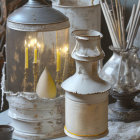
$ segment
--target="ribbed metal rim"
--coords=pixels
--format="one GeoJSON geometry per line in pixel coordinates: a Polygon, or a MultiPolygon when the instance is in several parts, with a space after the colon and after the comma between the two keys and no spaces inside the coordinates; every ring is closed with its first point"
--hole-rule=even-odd
{"type": "Polygon", "coordinates": [[[65,8],[92,8],[98,6],[100,6],[100,4],[92,5],[81,6],[69,5],[58,4],[57,2],[54,2],[52,5],[56,7],[65,8]]]}
{"type": "Polygon", "coordinates": [[[41,0],[29,0],[26,4],[16,10],[10,15],[8,16],[7,21],[7,27],[14,30],[23,31],[29,31],[38,32],[43,31],[41,32],[48,31],[53,31],[65,29],[70,27],[69,19],[62,13],[52,8],[50,5],[46,4],[41,0]]]}
{"type": "Polygon", "coordinates": [[[8,21],[7,22],[7,27],[14,30],[21,31],[27,31],[36,32],[34,31],[38,32],[53,31],[65,29],[70,27],[70,25],[69,21],[67,21],[59,23],[42,25],[32,24],[21,24],[8,21]]]}

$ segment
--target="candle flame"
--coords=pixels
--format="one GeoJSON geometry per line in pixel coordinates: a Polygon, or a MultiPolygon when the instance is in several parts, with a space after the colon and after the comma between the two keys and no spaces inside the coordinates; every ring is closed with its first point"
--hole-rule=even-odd
{"type": "Polygon", "coordinates": [[[61,51],[61,48],[58,48],[55,50],[60,51],[61,51]]]}
{"type": "Polygon", "coordinates": [[[30,42],[30,45],[33,46],[34,46],[34,40],[33,38],[30,42]]]}
{"type": "Polygon", "coordinates": [[[37,44],[37,39],[34,39],[34,43],[37,44]]]}
{"type": "Polygon", "coordinates": [[[63,48],[63,52],[66,53],[68,52],[68,46],[66,46],[63,48]]]}
{"type": "Polygon", "coordinates": [[[41,47],[40,43],[37,43],[37,47],[40,48],[41,48],[41,47]]]}
{"type": "Polygon", "coordinates": [[[29,49],[31,45],[32,44],[28,44],[29,49]]]}

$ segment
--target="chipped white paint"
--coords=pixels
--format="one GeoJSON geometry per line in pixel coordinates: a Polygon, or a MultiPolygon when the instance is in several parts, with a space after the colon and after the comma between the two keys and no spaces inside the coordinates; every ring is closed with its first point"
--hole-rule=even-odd
{"type": "Polygon", "coordinates": [[[76,61],[76,73],[62,83],[62,88],[66,91],[65,100],[65,128],[64,130],[67,135],[73,138],[80,139],[87,139],[92,140],[95,138],[99,138],[103,137],[108,134],[108,92],[106,92],[110,89],[110,85],[106,82],[99,78],[98,71],[97,72],[98,61],[104,57],[104,54],[100,46],[100,40],[102,36],[100,33],[92,30],[91,31],[85,30],[77,30],[73,32],[74,36],[76,39],[77,43],[73,52],[72,51],[72,56],[76,61]]]}
{"type": "Polygon", "coordinates": [[[16,93],[16,94],[9,92],[10,93],[6,93],[9,104],[9,115],[12,120],[12,125],[15,129],[14,134],[26,140],[36,140],[50,138],[59,137],[64,135],[63,129],[64,125],[64,96],[59,97],[55,99],[42,99],[37,96],[37,94],[33,93],[25,93],[27,92],[21,93],[16,93]]]}

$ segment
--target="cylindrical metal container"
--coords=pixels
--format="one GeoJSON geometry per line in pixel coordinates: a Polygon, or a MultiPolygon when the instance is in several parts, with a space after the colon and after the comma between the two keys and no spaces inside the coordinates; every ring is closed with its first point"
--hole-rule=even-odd
{"type": "Polygon", "coordinates": [[[75,36],[77,43],[72,53],[72,59],[73,57],[76,61],[76,73],[62,83],[62,87],[65,91],[66,94],[65,99],[65,128],[64,130],[67,135],[73,138],[80,139],[88,139],[92,140],[95,138],[100,138],[105,136],[108,132],[108,91],[110,88],[109,84],[100,78],[98,74],[98,60],[103,59],[104,55],[104,54],[100,46],[100,39],[102,36],[102,34],[96,31],[92,30],[78,30],[73,32],[74,37],[75,36]]]}
{"type": "Polygon", "coordinates": [[[91,0],[60,0],[57,2],[53,2],[53,8],[54,8],[58,10],[68,17],[70,22],[70,51],[72,51],[75,45],[75,39],[71,36],[71,32],[74,30],[81,29],[87,29],[91,30],[93,29],[99,31],[100,31],[101,27],[101,11],[100,7],[99,2],[98,0],[94,0],[97,2],[93,4],[91,0]]]}
{"type": "Polygon", "coordinates": [[[7,93],[7,97],[9,104],[9,115],[11,119],[12,117],[12,125],[15,129],[14,134],[15,135],[26,140],[38,140],[42,139],[59,137],[64,135],[63,129],[64,125],[64,96],[61,96],[55,99],[42,99],[38,97],[35,93],[19,93],[15,94],[11,93],[7,93]]]}
{"type": "Polygon", "coordinates": [[[108,92],[104,93],[100,95],[99,94],[87,95],[83,96],[78,94],[74,94],[72,93],[66,92],[65,102],[66,114],[65,118],[66,116],[65,128],[64,130],[67,135],[72,137],[75,138],[84,139],[88,139],[99,138],[104,136],[107,135],[108,131],[108,92]]]}

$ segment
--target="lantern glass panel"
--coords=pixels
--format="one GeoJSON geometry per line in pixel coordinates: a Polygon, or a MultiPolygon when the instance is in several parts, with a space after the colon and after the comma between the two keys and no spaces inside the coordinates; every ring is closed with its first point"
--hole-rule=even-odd
{"type": "Polygon", "coordinates": [[[56,31],[42,32],[30,32],[18,31],[8,28],[7,29],[7,48],[6,46],[7,52],[7,64],[6,68],[7,68],[6,88],[8,91],[17,92],[22,92],[20,91],[29,92],[35,92],[37,83],[40,76],[44,70],[46,68],[51,78],[54,82],[57,90],[57,95],[63,94],[63,92],[60,86],[63,80],[64,80],[73,73],[67,68],[71,61],[69,53],[69,38],[68,40],[69,28],[56,31]]]}

